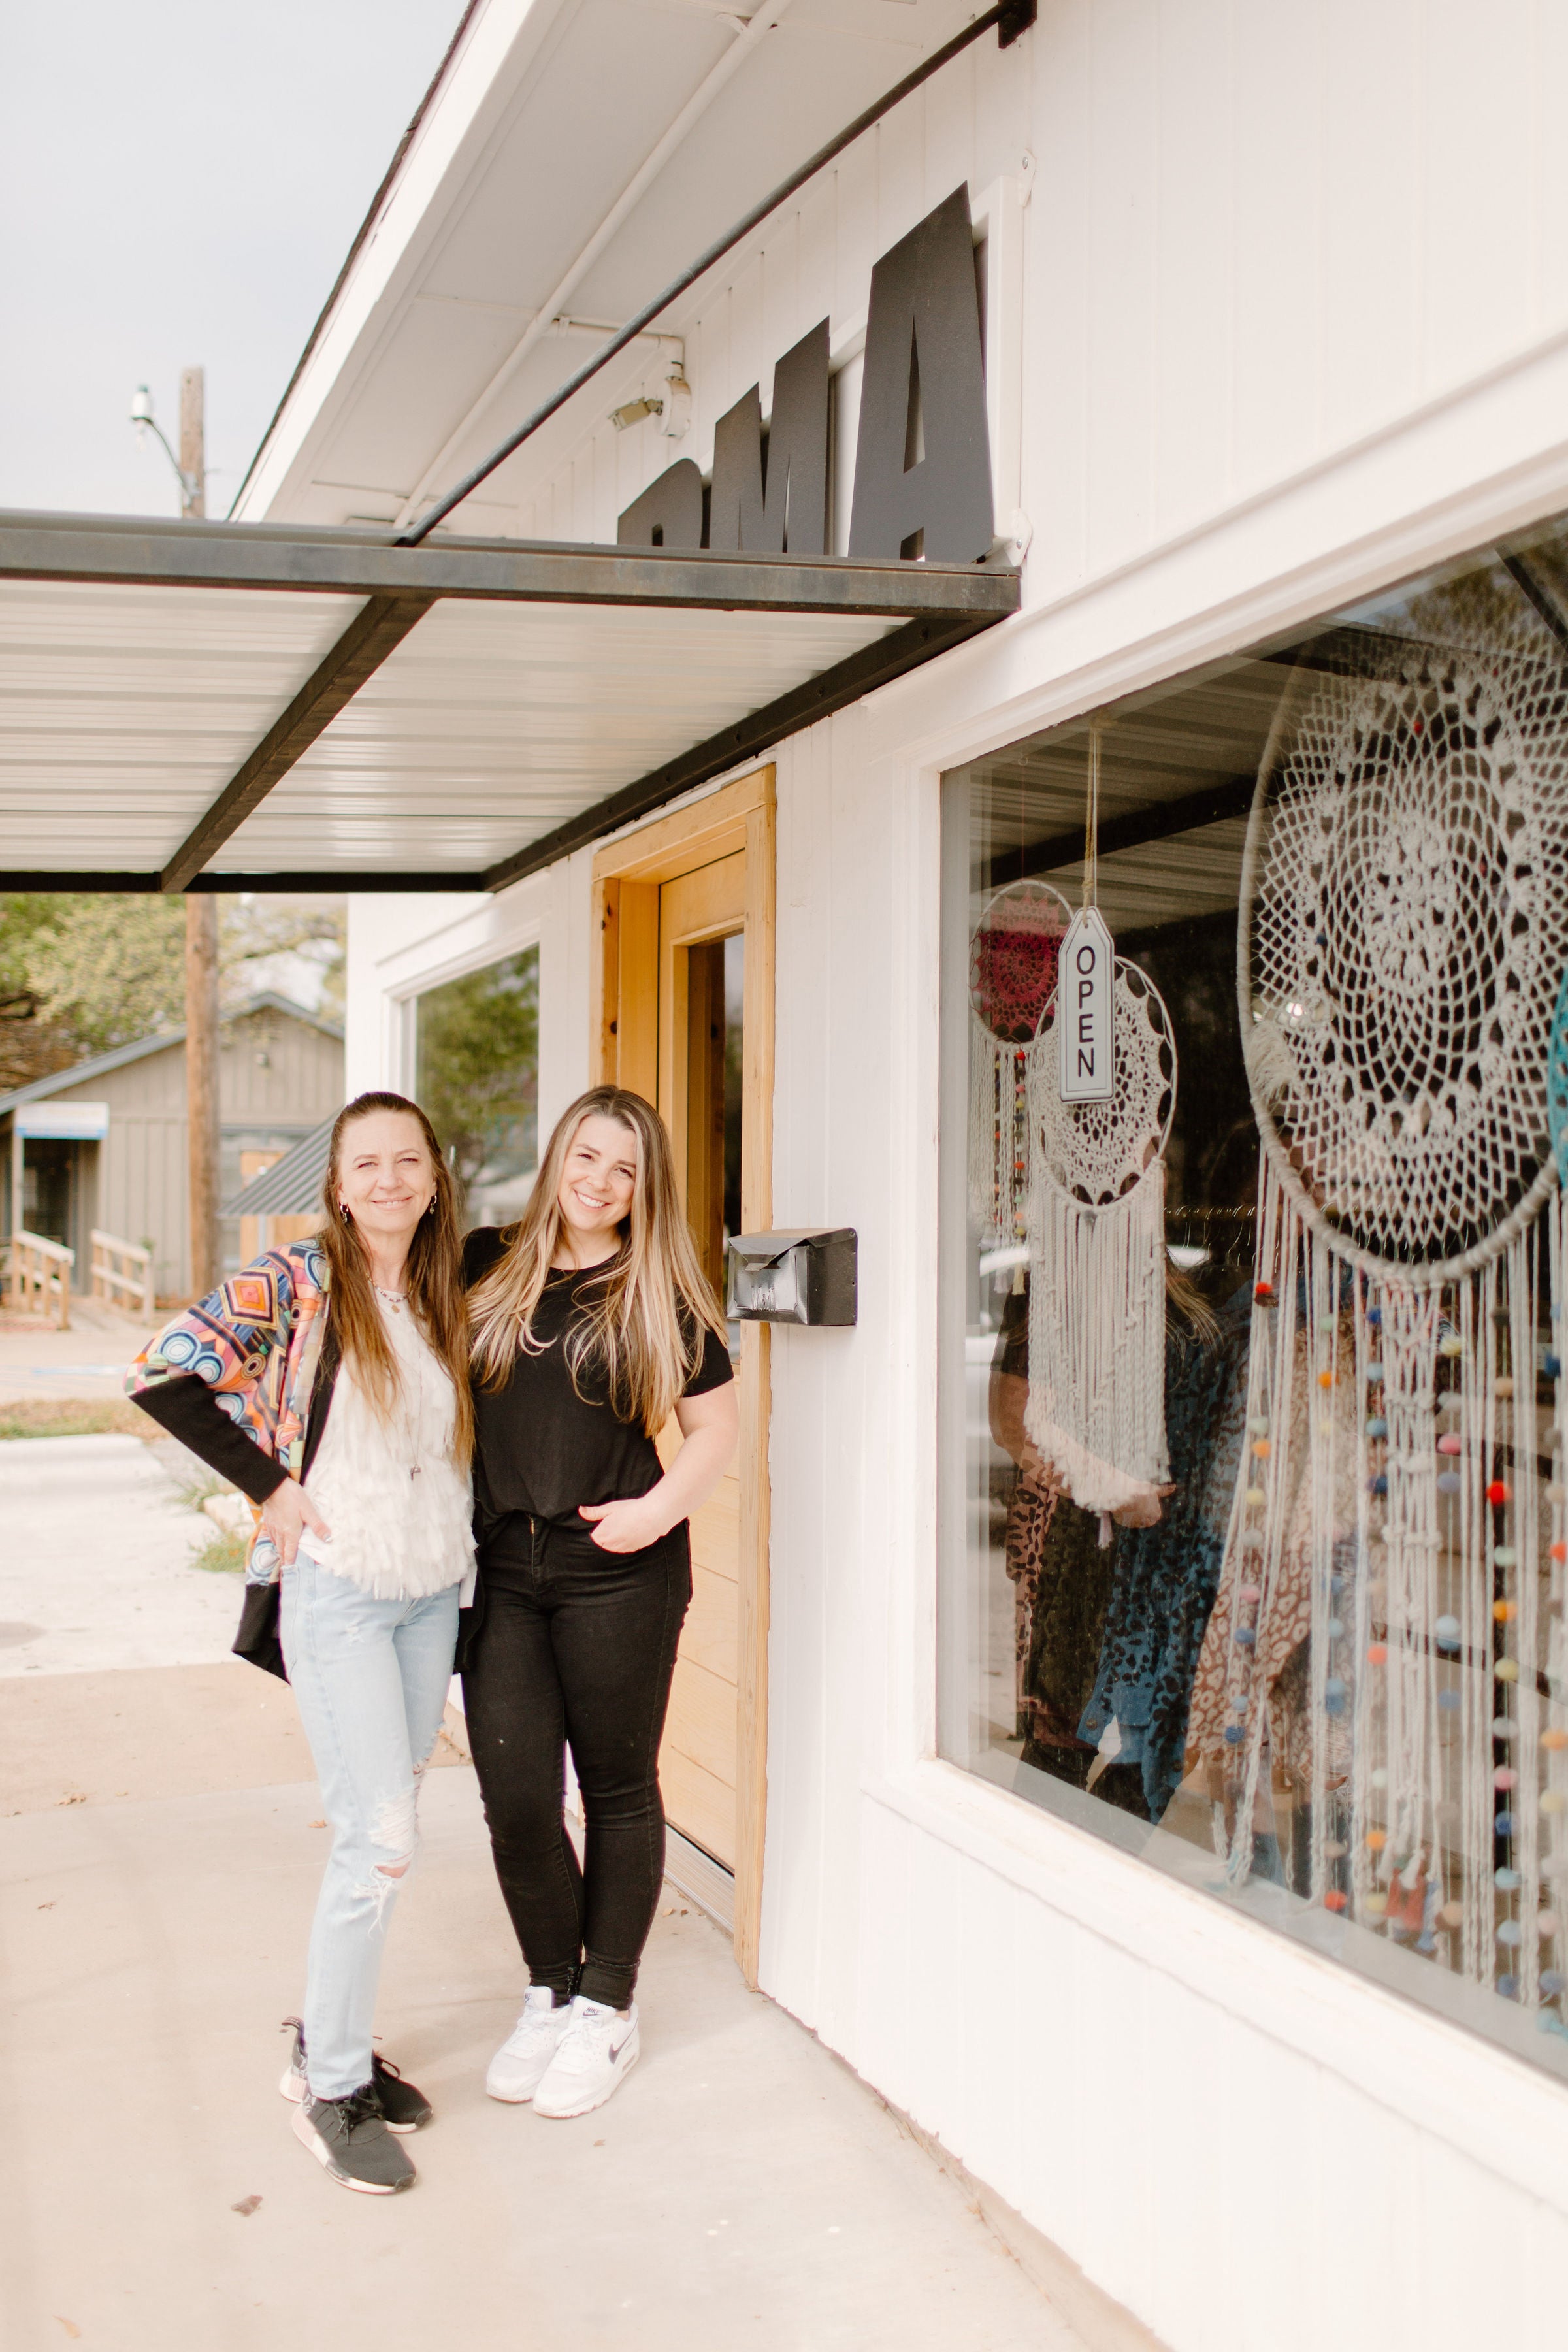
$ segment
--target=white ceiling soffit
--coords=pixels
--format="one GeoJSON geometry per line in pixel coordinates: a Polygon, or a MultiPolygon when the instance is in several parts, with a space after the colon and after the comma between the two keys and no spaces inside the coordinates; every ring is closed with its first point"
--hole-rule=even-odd
{"type": "Polygon", "coordinates": [[[1017,573],[963,565],[768,558],[441,537],[405,548],[385,534],[237,524],[0,513],[0,867],[17,887],[181,889],[288,877],[300,888],[498,887],[747,760],[1017,609],[1017,573]]]}
{"type": "Polygon", "coordinates": [[[283,870],[292,865],[336,869],[424,867],[473,876],[549,834],[609,795],[897,627],[893,621],[819,615],[595,608],[576,604],[502,606],[451,603],[436,605],[216,856],[210,869],[283,870]]]}
{"type": "Polygon", "coordinates": [[[193,827],[359,611],[363,598],[213,588],[0,580],[0,838],[7,868],[100,867],[156,871],[193,827]]]}
{"type": "MultiPolygon", "coordinates": [[[[554,390],[595,348],[591,334],[543,331],[556,314],[615,328],[796,166],[973,17],[963,0],[776,0],[770,9],[711,0],[484,0],[458,47],[243,488],[236,513],[308,522],[392,521],[428,503],[554,390]]],[[[634,345],[602,380],[605,408],[648,362],[634,345]]],[[[511,483],[496,509],[475,499],[468,529],[500,529],[518,493],[511,483]]]]}

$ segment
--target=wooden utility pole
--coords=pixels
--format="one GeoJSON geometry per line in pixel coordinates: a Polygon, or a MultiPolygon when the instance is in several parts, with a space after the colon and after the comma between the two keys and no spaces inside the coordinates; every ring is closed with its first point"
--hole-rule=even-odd
{"type": "Polygon", "coordinates": [[[211,893],[186,894],[185,981],[186,1017],[185,1053],[189,1172],[190,1277],[193,1293],[201,1297],[215,1287],[222,1273],[218,1212],[220,1135],[218,1043],[217,900],[211,893]]]}
{"type": "MultiPolygon", "coordinates": [[[[222,1275],[219,1220],[220,1169],[217,907],[216,896],[187,893],[185,944],[186,1072],[189,1183],[190,1277],[193,1292],[201,1297],[216,1286],[222,1275]]],[[[205,518],[205,380],[202,367],[182,369],[180,383],[179,456],[184,515],[205,518]]]]}
{"type": "Polygon", "coordinates": [[[205,518],[205,370],[199,366],[182,369],[180,382],[179,467],[183,477],[182,512],[186,517],[205,518]]]}

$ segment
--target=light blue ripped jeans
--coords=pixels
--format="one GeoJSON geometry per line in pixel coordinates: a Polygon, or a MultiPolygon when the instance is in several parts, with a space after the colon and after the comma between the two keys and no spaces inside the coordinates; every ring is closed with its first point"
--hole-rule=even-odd
{"type": "Polygon", "coordinates": [[[309,2082],[315,2097],[346,2097],[372,2076],[372,2029],[387,1911],[416,1851],[418,1780],[437,1738],[450,1682],[458,1626],[458,1586],[416,1600],[380,1600],[322,1568],[303,1552],[282,1572],[279,1638],[334,1837],[310,1940],[304,2021],[309,2082]]]}

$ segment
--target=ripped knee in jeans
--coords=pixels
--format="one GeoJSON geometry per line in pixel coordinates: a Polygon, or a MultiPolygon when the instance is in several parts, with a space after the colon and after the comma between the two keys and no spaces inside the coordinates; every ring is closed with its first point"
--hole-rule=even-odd
{"type": "Polygon", "coordinates": [[[410,1788],[395,1798],[384,1800],[377,1808],[371,1824],[371,1843],[378,1856],[369,1883],[356,1886],[355,1893],[374,1906],[374,1925],[381,1925],[386,1905],[415,1861],[418,1847],[417,1806],[420,1767],[410,1788]]]}

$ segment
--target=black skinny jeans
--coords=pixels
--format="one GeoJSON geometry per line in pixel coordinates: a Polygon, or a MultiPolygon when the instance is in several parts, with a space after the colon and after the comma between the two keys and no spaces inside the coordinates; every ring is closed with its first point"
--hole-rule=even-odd
{"type": "Polygon", "coordinates": [[[575,1992],[622,2010],[628,2007],[663,1881],[665,1821],[656,1769],[679,1633],[691,1592],[689,1528],[684,1521],[657,1544],[634,1554],[612,1554],[594,1543],[584,1522],[567,1526],[513,1514],[489,1531],[480,1552],[485,1612],[463,1667],[467,1723],[500,1885],[533,1985],[549,1986],[559,2002],[575,1992]],[[581,1869],[563,1822],[564,1748],[569,1744],[582,1795],[586,1830],[584,1866],[581,1869]]]}

